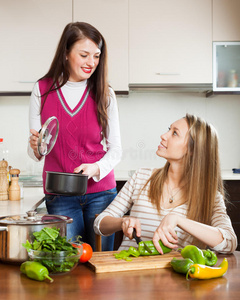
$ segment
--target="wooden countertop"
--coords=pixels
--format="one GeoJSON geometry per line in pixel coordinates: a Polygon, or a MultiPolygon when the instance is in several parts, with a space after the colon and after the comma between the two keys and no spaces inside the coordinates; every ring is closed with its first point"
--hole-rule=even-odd
{"type": "Polygon", "coordinates": [[[171,268],[162,269],[131,271],[126,271],[110,273],[104,273],[96,274],[85,264],[81,264],[70,273],[63,275],[54,275],[54,283],[40,282],[29,279],[20,273],[18,265],[0,264],[0,287],[1,299],[15,300],[18,299],[28,300],[37,299],[65,299],[69,300],[74,299],[98,300],[147,299],[145,300],[154,299],[209,299],[213,300],[226,299],[240,299],[240,252],[236,252],[232,255],[219,255],[219,264],[225,256],[228,258],[229,268],[225,276],[221,278],[208,280],[186,280],[185,276],[174,272],[171,268]]]}

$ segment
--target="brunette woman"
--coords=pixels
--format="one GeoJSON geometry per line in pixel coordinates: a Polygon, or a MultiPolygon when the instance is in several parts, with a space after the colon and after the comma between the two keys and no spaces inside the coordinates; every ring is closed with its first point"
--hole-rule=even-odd
{"type": "Polygon", "coordinates": [[[119,250],[127,249],[131,246],[137,246],[132,237],[133,228],[136,228],[137,235],[141,236],[143,240],[152,240],[159,253],[163,253],[158,241],[161,240],[165,246],[172,248],[184,247],[188,244],[194,244],[200,247],[209,247],[218,252],[231,253],[237,248],[237,239],[226,211],[224,190],[221,175],[218,148],[218,140],[217,133],[213,126],[196,116],[187,114],[185,117],[173,123],[165,134],[161,135],[161,140],[156,153],[160,157],[165,158],[167,161],[163,168],[157,169],[149,169],[143,168],[137,171],[122,189],[118,195],[105,211],[99,215],[95,222],[95,233],[102,235],[107,235],[123,229],[124,237],[119,250]],[[123,215],[130,210],[130,216],[123,215]]]}
{"type": "MultiPolygon", "coordinates": [[[[109,87],[107,76],[107,47],[103,36],[98,30],[89,24],[82,22],[75,22],[67,25],[62,34],[56,52],[49,70],[35,85],[31,97],[29,119],[31,136],[29,143],[29,155],[38,162],[42,159],[37,150],[38,131],[49,117],[56,116],[59,122],[59,133],[55,146],[45,158],[43,173],[43,183],[47,210],[49,214],[65,215],[73,218],[73,223],[67,226],[67,237],[75,240],[76,236],[80,235],[83,241],[89,243],[95,250],[95,235],[93,229],[95,214],[99,214],[109,205],[116,195],[116,185],[113,169],[120,160],[122,151],[121,146],[117,102],[113,89],[109,87]],[[88,176],[87,194],[83,196],[65,196],[48,194],[45,189],[46,171],[77,173],[81,171],[88,176]]],[[[114,236],[103,238],[102,250],[113,250],[114,236]]]]}

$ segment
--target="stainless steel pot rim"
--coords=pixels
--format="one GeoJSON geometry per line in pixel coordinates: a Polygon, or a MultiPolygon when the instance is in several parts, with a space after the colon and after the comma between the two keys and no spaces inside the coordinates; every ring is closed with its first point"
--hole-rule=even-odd
{"type": "Polygon", "coordinates": [[[84,174],[74,173],[70,173],[60,172],[46,171],[46,173],[59,175],[75,176],[84,177],[88,177],[88,175],[84,174]]]}
{"type": "Polygon", "coordinates": [[[34,219],[27,219],[27,215],[25,214],[21,214],[23,215],[13,215],[0,217],[0,225],[5,225],[3,226],[10,225],[43,225],[54,224],[71,222],[72,219],[68,217],[64,216],[53,215],[47,214],[37,214],[34,219]]]}

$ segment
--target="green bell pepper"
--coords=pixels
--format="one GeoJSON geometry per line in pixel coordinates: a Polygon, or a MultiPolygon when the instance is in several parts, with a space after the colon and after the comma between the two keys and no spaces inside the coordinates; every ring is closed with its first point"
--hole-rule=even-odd
{"type": "MultiPolygon", "coordinates": [[[[139,251],[141,256],[147,256],[158,255],[160,254],[155,247],[152,240],[148,241],[143,241],[138,244],[138,251],[139,251]],[[147,245],[152,252],[153,253],[150,253],[145,249],[144,244],[145,243],[147,245]]],[[[159,241],[159,244],[162,249],[164,254],[172,251],[172,249],[167,247],[164,245],[163,245],[162,241],[159,241]]]]}
{"type": "Polygon", "coordinates": [[[20,267],[20,271],[28,277],[35,280],[40,281],[44,281],[42,280],[49,279],[51,283],[52,281],[53,283],[53,279],[47,275],[49,275],[48,269],[40,263],[39,262],[31,261],[25,261],[27,262],[23,262],[20,267]]]}
{"type": "Polygon", "coordinates": [[[175,272],[181,273],[183,274],[187,274],[188,271],[191,265],[195,264],[194,263],[190,258],[180,259],[173,258],[170,263],[171,263],[171,265],[175,272]]]}
{"type": "MultiPolygon", "coordinates": [[[[158,255],[160,254],[155,247],[152,241],[144,241],[144,243],[142,242],[141,241],[138,245],[138,249],[132,246],[130,246],[128,250],[123,250],[118,253],[114,253],[115,258],[120,260],[123,259],[127,261],[132,261],[132,259],[130,256],[136,257],[143,256],[158,255]],[[152,252],[153,253],[150,253],[145,249],[144,244],[145,242],[152,252]]],[[[164,254],[172,251],[172,249],[165,246],[163,244],[160,240],[159,243],[162,249],[164,254]]]]}
{"type": "Polygon", "coordinates": [[[129,255],[136,257],[140,256],[140,252],[135,248],[136,247],[130,246],[128,250],[129,255]]]}
{"type": "Polygon", "coordinates": [[[181,250],[181,254],[183,258],[189,258],[196,264],[198,264],[205,265],[205,261],[206,261],[204,256],[202,250],[197,247],[193,245],[188,245],[183,248],[184,249],[178,249],[181,250]]]}
{"type": "Polygon", "coordinates": [[[205,258],[205,264],[208,266],[213,266],[217,263],[218,259],[216,254],[212,251],[209,249],[205,250],[202,250],[203,254],[205,258]]]}
{"type": "Polygon", "coordinates": [[[130,254],[127,250],[123,250],[118,253],[114,253],[115,258],[120,260],[123,259],[127,261],[131,261],[132,259],[128,256],[130,256],[130,254]]]}
{"type": "Polygon", "coordinates": [[[114,254],[115,258],[120,260],[123,259],[127,261],[132,261],[132,258],[130,256],[136,257],[140,256],[140,252],[135,248],[136,247],[130,246],[128,250],[123,250],[118,253],[116,253],[114,254]]]}

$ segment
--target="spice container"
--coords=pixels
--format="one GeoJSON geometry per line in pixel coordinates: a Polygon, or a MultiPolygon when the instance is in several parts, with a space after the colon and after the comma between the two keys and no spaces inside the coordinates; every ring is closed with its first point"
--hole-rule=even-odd
{"type": "Polygon", "coordinates": [[[1,160],[0,163],[0,200],[8,200],[8,189],[9,185],[7,177],[7,169],[8,165],[7,161],[3,160],[1,160]]]}
{"type": "Polygon", "coordinates": [[[19,169],[11,169],[10,172],[11,180],[11,184],[9,190],[9,200],[14,200],[12,201],[20,200],[21,198],[21,192],[20,187],[18,183],[20,171],[19,169]]]}

